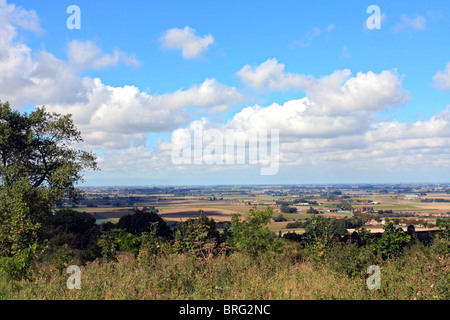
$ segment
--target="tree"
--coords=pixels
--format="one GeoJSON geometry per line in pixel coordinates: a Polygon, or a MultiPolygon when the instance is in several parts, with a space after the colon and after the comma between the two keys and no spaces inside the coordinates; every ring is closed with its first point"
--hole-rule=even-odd
{"type": "Polygon", "coordinates": [[[199,217],[187,219],[186,221],[178,223],[174,232],[174,247],[176,252],[187,252],[195,250],[209,242],[213,242],[218,243],[220,240],[220,235],[216,228],[216,222],[211,218],[201,215],[199,217]]]}
{"type": "Polygon", "coordinates": [[[245,219],[241,220],[239,214],[234,214],[232,218],[231,237],[230,241],[232,245],[239,248],[250,255],[254,257],[272,250],[276,250],[280,244],[278,237],[266,227],[272,217],[273,209],[269,207],[263,211],[258,209],[256,204],[249,212],[245,219]]]}
{"type": "Polygon", "coordinates": [[[306,213],[309,214],[316,214],[319,212],[311,206],[306,213]]]}
{"type": "Polygon", "coordinates": [[[163,237],[167,238],[171,236],[171,230],[157,212],[157,210],[149,209],[148,208],[142,211],[137,209],[133,215],[129,214],[121,217],[116,225],[116,228],[123,229],[132,234],[139,235],[143,232],[147,232],[154,221],[157,223],[157,236],[163,237]]]}
{"type": "Polygon", "coordinates": [[[11,110],[9,103],[0,103],[0,232],[0,271],[5,271],[11,280],[19,280],[26,276],[34,258],[42,251],[43,242],[41,237],[42,223],[56,204],[65,196],[72,200],[80,199],[81,193],[75,186],[77,182],[82,181],[82,171],[88,168],[97,169],[94,154],[74,149],[72,145],[82,141],[81,135],[74,125],[70,114],[63,116],[59,114],[46,112],[44,107],[40,108],[29,114],[11,110]]]}
{"type": "Polygon", "coordinates": [[[10,281],[18,281],[27,277],[34,258],[36,258],[43,248],[42,243],[39,238],[41,225],[39,219],[41,210],[48,210],[47,204],[40,200],[42,199],[40,192],[28,184],[26,180],[22,179],[12,184],[10,188],[0,187],[0,272],[5,272],[7,277],[10,281]]]}
{"type": "Polygon", "coordinates": [[[50,214],[43,224],[49,239],[53,236],[57,239],[61,239],[61,235],[69,235],[73,238],[71,243],[65,243],[71,245],[72,248],[83,249],[88,247],[90,243],[94,241],[100,232],[99,228],[96,224],[96,219],[91,215],[85,212],[78,212],[72,209],[61,209],[52,214],[50,214]]]}
{"type": "Polygon", "coordinates": [[[20,178],[27,179],[32,187],[46,189],[48,199],[53,205],[66,195],[72,200],[80,199],[81,191],[74,186],[78,182],[83,181],[82,171],[86,169],[97,169],[94,153],[74,149],[72,145],[83,141],[79,132],[73,122],[70,114],[64,115],[46,112],[44,107],[40,108],[29,114],[11,110],[9,103],[0,103],[0,176],[2,186],[10,187],[20,178]]]}
{"type": "Polygon", "coordinates": [[[384,227],[384,231],[381,237],[377,242],[376,246],[381,254],[383,259],[386,259],[391,256],[397,257],[403,254],[403,248],[411,241],[411,236],[405,233],[402,228],[397,228],[388,220],[384,227]]]}
{"type": "Polygon", "coordinates": [[[311,254],[311,256],[315,262],[321,262],[326,260],[329,249],[331,247],[333,238],[339,237],[347,234],[347,229],[345,226],[345,221],[334,218],[325,218],[322,216],[313,216],[307,225],[305,226],[304,243],[311,254]]]}
{"type": "Polygon", "coordinates": [[[289,205],[285,204],[281,205],[281,209],[280,207],[281,212],[286,213],[297,213],[297,208],[295,207],[290,207],[289,205]]]}

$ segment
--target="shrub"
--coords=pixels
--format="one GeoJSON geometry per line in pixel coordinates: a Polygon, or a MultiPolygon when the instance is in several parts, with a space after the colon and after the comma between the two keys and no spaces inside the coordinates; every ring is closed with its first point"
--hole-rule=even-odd
{"type": "Polygon", "coordinates": [[[448,223],[441,223],[440,227],[442,228],[442,231],[438,234],[435,237],[432,242],[431,249],[434,253],[441,255],[445,255],[450,253],[450,224],[448,223]]]}
{"type": "Polygon", "coordinates": [[[42,217],[48,210],[46,203],[42,199],[42,190],[32,187],[26,179],[20,179],[13,183],[12,186],[0,186],[0,272],[5,272],[11,281],[17,281],[27,277],[35,259],[41,254],[46,245],[40,237],[41,227],[40,221],[42,217]]]}
{"type": "Polygon", "coordinates": [[[248,216],[242,221],[239,214],[234,214],[232,217],[232,224],[230,242],[232,245],[240,249],[254,257],[265,254],[270,251],[275,251],[282,245],[280,239],[266,227],[270,221],[273,213],[273,209],[269,207],[264,211],[258,210],[256,205],[249,212],[248,216]]]}
{"type": "Polygon", "coordinates": [[[381,259],[376,253],[375,249],[372,245],[361,247],[353,243],[349,242],[344,244],[336,244],[331,247],[328,258],[330,268],[336,271],[345,273],[351,277],[359,277],[364,278],[367,268],[371,265],[375,265],[379,264],[381,259]]]}
{"type": "Polygon", "coordinates": [[[174,242],[173,246],[176,252],[188,252],[197,249],[203,245],[208,242],[214,241],[219,242],[220,235],[216,228],[216,224],[214,220],[205,216],[200,216],[197,218],[191,218],[183,222],[177,224],[176,228],[174,231],[174,242]]]}
{"type": "Polygon", "coordinates": [[[171,236],[171,230],[157,212],[158,211],[153,209],[149,211],[145,210],[136,210],[134,214],[129,214],[121,217],[115,228],[123,229],[132,234],[139,235],[143,232],[147,232],[153,222],[157,222],[157,235],[168,238],[171,236]]]}
{"type": "Polygon", "coordinates": [[[376,246],[381,255],[384,260],[391,256],[397,257],[401,256],[403,252],[403,248],[410,242],[411,236],[407,234],[400,228],[396,228],[392,223],[388,221],[384,227],[384,231],[380,239],[377,240],[376,246]]]}
{"type": "Polygon", "coordinates": [[[104,262],[117,262],[116,254],[119,247],[118,242],[118,235],[122,230],[115,229],[107,232],[103,232],[97,241],[97,245],[100,249],[101,255],[104,262]]]}
{"type": "Polygon", "coordinates": [[[138,236],[130,233],[124,230],[118,230],[117,239],[118,249],[121,251],[132,253],[136,256],[138,255],[140,246],[141,244],[141,238],[138,236]]]}

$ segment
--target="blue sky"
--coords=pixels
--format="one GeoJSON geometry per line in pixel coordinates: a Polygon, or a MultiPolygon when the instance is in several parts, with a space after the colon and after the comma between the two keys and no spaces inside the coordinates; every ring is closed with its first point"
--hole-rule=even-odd
{"type": "Polygon", "coordinates": [[[450,36],[450,4],[446,1],[179,1],[10,1],[0,0],[0,22],[9,27],[0,37],[0,67],[15,66],[12,76],[0,75],[0,83],[19,84],[11,89],[0,89],[0,99],[26,111],[34,105],[45,105],[51,112],[72,113],[85,138],[84,148],[95,151],[99,156],[101,172],[86,174],[86,184],[142,185],[161,184],[333,183],[348,182],[449,182],[450,112],[447,108],[450,96],[450,36]],[[171,138],[190,134],[200,122],[209,128],[240,131],[274,129],[280,130],[280,156],[278,173],[268,176],[260,175],[260,165],[174,165],[169,152],[177,142],[171,138]],[[365,27],[369,5],[377,5],[381,11],[381,29],[370,30],[365,27]],[[74,3],[80,8],[81,30],[67,29],[67,8],[74,3]],[[22,89],[19,83],[32,83],[22,89]]]}

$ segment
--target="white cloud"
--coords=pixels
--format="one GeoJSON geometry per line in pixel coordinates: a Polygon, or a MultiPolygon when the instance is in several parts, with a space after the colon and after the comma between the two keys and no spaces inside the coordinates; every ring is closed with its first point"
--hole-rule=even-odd
{"type": "Polygon", "coordinates": [[[0,38],[4,39],[6,34],[10,34],[6,37],[10,40],[15,36],[16,32],[13,26],[17,26],[22,28],[26,30],[29,30],[37,34],[43,33],[43,30],[40,25],[38,16],[34,10],[26,10],[22,7],[14,4],[8,4],[6,0],[0,0],[0,22],[2,23],[2,27],[0,31],[0,38]]]}
{"type": "Polygon", "coordinates": [[[253,67],[249,65],[245,65],[241,70],[236,73],[244,84],[249,85],[255,88],[260,89],[267,88],[271,90],[283,90],[291,88],[299,88],[299,89],[307,87],[311,80],[310,77],[291,73],[287,73],[284,71],[285,65],[280,63],[274,58],[267,60],[256,67],[253,67]]]}
{"type": "Polygon", "coordinates": [[[379,110],[384,108],[388,105],[395,106],[400,105],[407,101],[410,97],[409,93],[402,89],[401,78],[399,78],[395,71],[384,71],[378,74],[371,71],[364,73],[360,72],[355,76],[351,77],[351,71],[347,69],[335,71],[331,74],[316,80],[313,76],[285,72],[285,65],[280,63],[275,58],[271,58],[255,67],[246,64],[237,74],[243,83],[256,89],[283,90],[291,88],[300,89],[306,92],[307,97],[314,103],[323,109],[327,109],[329,113],[338,113],[343,111],[356,110],[379,110]]]}
{"type": "Polygon", "coordinates": [[[122,52],[118,49],[114,49],[112,54],[104,54],[100,48],[92,41],[86,41],[72,40],[68,45],[67,53],[69,65],[78,70],[91,69],[99,69],[112,66],[116,66],[120,63],[137,67],[139,64],[134,56],[130,56],[122,52]]]}
{"type": "Polygon", "coordinates": [[[371,118],[367,113],[361,112],[354,112],[339,116],[326,114],[317,112],[317,106],[307,98],[296,100],[290,100],[283,105],[273,104],[267,107],[262,107],[258,105],[246,108],[234,116],[232,120],[228,123],[227,127],[238,131],[267,130],[276,129],[280,130],[280,135],[285,138],[293,137],[299,139],[314,137],[335,137],[345,135],[350,135],[362,132],[370,123],[371,118]]]}
{"type": "Polygon", "coordinates": [[[182,57],[185,59],[191,59],[200,58],[205,50],[206,51],[209,46],[214,43],[214,39],[212,35],[201,36],[197,36],[194,29],[187,26],[184,29],[174,28],[165,31],[163,35],[160,39],[162,47],[170,49],[182,49],[182,57]]]}
{"type": "MultiPolygon", "coordinates": [[[[359,161],[366,161],[373,153],[372,145],[377,143],[377,150],[384,150],[378,143],[382,138],[380,134],[381,127],[372,127],[376,120],[376,112],[392,105],[396,105],[404,102],[409,98],[409,94],[402,89],[400,80],[394,72],[386,71],[376,74],[371,72],[358,74],[352,77],[349,70],[340,70],[318,80],[312,79],[306,86],[307,97],[288,101],[281,105],[274,103],[266,107],[258,105],[246,107],[236,114],[226,124],[220,125],[211,123],[206,120],[191,122],[187,128],[178,129],[173,132],[172,140],[167,142],[161,142],[159,146],[166,150],[181,144],[186,136],[192,137],[198,128],[219,130],[225,136],[226,132],[231,130],[235,136],[248,141],[251,134],[255,132],[269,132],[273,129],[278,129],[280,136],[280,161],[282,166],[323,165],[327,163],[338,163],[344,161],[351,161],[355,164],[359,161]]],[[[204,166],[207,171],[229,170],[229,165],[204,166]]],[[[285,75],[283,68],[273,68],[278,70],[277,75],[285,75]]],[[[275,60],[269,60],[273,66],[278,66],[275,60]]],[[[169,159],[165,157],[165,161],[170,163],[169,159]]],[[[260,83],[268,83],[267,79],[260,83]]],[[[157,155],[163,157],[162,153],[157,155]]]]}
{"type": "Polygon", "coordinates": [[[409,100],[410,94],[402,88],[401,80],[395,72],[385,70],[378,74],[371,71],[364,73],[360,72],[351,78],[351,71],[347,69],[335,71],[331,74],[313,82],[306,90],[307,96],[315,103],[331,114],[338,114],[344,112],[360,110],[377,111],[385,108],[388,106],[397,106],[402,104],[409,100]]]}
{"type": "Polygon", "coordinates": [[[187,107],[202,107],[206,110],[227,104],[241,101],[242,97],[235,88],[228,87],[219,83],[214,79],[206,79],[201,85],[193,85],[191,88],[161,95],[151,95],[133,86],[115,87],[104,85],[100,79],[92,79],[86,78],[84,82],[89,89],[86,97],[88,101],[67,105],[51,104],[47,106],[49,110],[65,113],[72,113],[75,121],[83,132],[87,132],[86,140],[91,147],[106,149],[130,145],[131,141],[145,141],[144,136],[151,132],[169,132],[189,122],[192,118],[187,112],[187,107]]]}
{"type": "Polygon", "coordinates": [[[422,31],[426,29],[426,18],[423,16],[417,15],[413,15],[415,16],[411,17],[405,14],[402,14],[400,18],[400,22],[395,25],[395,26],[390,29],[394,33],[399,33],[415,31],[422,31]]]}
{"type": "Polygon", "coordinates": [[[439,71],[434,75],[433,80],[434,81],[433,85],[437,88],[441,90],[446,91],[450,90],[450,61],[446,66],[444,71],[439,71]]]}

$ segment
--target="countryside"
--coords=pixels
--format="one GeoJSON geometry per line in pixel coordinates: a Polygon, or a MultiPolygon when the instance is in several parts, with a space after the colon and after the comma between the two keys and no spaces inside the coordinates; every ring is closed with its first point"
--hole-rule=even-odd
{"type": "MultiPolygon", "coordinates": [[[[307,308],[302,301],[373,301],[431,301],[439,304],[450,299],[450,25],[449,1],[378,1],[369,5],[358,0],[214,1],[67,1],[0,0],[0,300],[18,316],[22,310],[41,313],[23,301],[64,301],[69,306],[60,314],[51,305],[42,314],[90,316],[78,302],[115,302],[96,308],[105,319],[105,312],[136,311],[118,301],[148,302],[145,315],[219,317],[219,312],[282,318],[278,302],[298,303],[287,316],[305,317],[307,308]],[[220,310],[207,302],[227,303],[220,310]]],[[[310,314],[322,317],[321,311],[328,309],[335,315],[353,316],[360,308],[315,305],[310,314]]],[[[436,311],[433,305],[395,308],[405,317],[415,310],[436,311]]],[[[393,315],[375,304],[361,314],[393,315]]]]}

